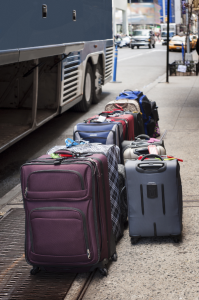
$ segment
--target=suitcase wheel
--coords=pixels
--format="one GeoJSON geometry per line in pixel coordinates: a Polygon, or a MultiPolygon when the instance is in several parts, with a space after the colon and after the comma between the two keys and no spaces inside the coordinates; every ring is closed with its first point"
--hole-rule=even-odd
{"type": "Polygon", "coordinates": [[[108,270],[105,268],[99,268],[99,271],[102,276],[107,276],[108,274],[108,270]]]}
{"type": "Polygon", "coordinates": [[[174,243],[179,243],[181,240],[181,235],[177,235],[179,236],[172,236],[173,238],[174,243]]]}
{"type": "Polygon", "coordinates": [[[112,262],[113,261],[117,261],[118,255],[117,257],[117,253],[114,253],[111,257],[112,262]]]}
{"type": "Polygon", "coordinates": [[[136,242],[138,242],[140,238],[138,237],[131,237],[131,244],[134,245],[138,243],[136,242]]]}
{"type": "Polygon", "coordinates": [[[31,275],[35,275],[40,272],[40,268],[38,267],[33,267],[33,269],[31,269],[30,273],[31,275]]]}

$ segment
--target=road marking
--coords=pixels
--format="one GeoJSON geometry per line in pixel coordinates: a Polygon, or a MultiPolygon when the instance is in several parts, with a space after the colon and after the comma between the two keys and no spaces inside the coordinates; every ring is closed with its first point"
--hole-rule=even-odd
{"type": "Polygon", "coordinates": [[[139,56],[142,56],[146,54],[149,54],[160,51],[161,53],[161,51],[165,52],[167,50],[152,50],[154,51],[149,51],[144,53],[133,56],[128,57],[117,60],[119,61],[117,62],[125,60],[132,58],[135,58],[139,56]]]}

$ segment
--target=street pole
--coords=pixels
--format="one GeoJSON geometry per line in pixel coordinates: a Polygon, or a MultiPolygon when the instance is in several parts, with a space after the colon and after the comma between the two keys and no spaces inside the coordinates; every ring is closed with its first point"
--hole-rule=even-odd
{"type": "Polygon", "coordinates": [[[169,83],[169,78],[168,74],[169,70],[169,23],[170,7],[170,0],[166,0],[168,1],[167,6],[167,51],[166,66],[166,82],[169,83]]]}
{"type": "Polygon", "coordinates": [[[188,5],[186,9],[186,17],[187,31],[187,53],[190,53],[190,47],[189,32],[189,0],[186,1],[186,2],[188,5]]]}

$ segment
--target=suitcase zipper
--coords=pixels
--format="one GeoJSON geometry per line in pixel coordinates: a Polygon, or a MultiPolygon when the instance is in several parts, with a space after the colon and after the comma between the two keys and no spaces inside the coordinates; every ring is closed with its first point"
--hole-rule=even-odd
{"type": "Polygon", "coordinates": [[[73,173],[77,175],[80,179],[81,183],[81,187],[83,191],[85,189],[84,184],[83,178],[81,174],[79,172],[72,170],[42,170],[38,171],[35,171],[30,173],[27,178],[26,188],[24,194],[26,198],[29,186],[29,181],[30,177],[32,174],[41,173],[49,173],[53,172],[58,173],[73,173]]]}
{"type": "MultiPolygon", "coordinates": [[[[86,251],[88,259],[91,259],[91,255],[89,247],[88,234],[87,230],[86,219],[85,215],[80,209],[69,207],[43,207],[41,208],[36,208],[31,210],[30,212],[30,216],[33,211],[44,210],[70,210],[79,212],[81,214],[83,222],[83,228],[84,234],[86,245],[86,251]]],[[[34,251],[33,239],[32,230],[31,221],[29,216],[30,231],[31,239],[32,250],[34,251]]]]}

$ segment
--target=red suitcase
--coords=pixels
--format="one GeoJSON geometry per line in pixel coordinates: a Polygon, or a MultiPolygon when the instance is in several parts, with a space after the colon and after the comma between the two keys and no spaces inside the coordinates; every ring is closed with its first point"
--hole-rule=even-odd
{"type": "MultiPolygon", "coordinates": [[[[120,115],[118,115],[117,117],[116,112],[112,111],[114,112],[106,112],[101,113],[100,115],[105,116],[107,120],[110,120],[122,123],[123,127],[123,138],[127,140],[134,140],[134,119],[133,115],[128,114],[120,115]]],[[[98,117],[99,119],[99,115],[96,115],[86,120],[89,122],[90,122],[94,119],[96,120],[98,117]]]]}

